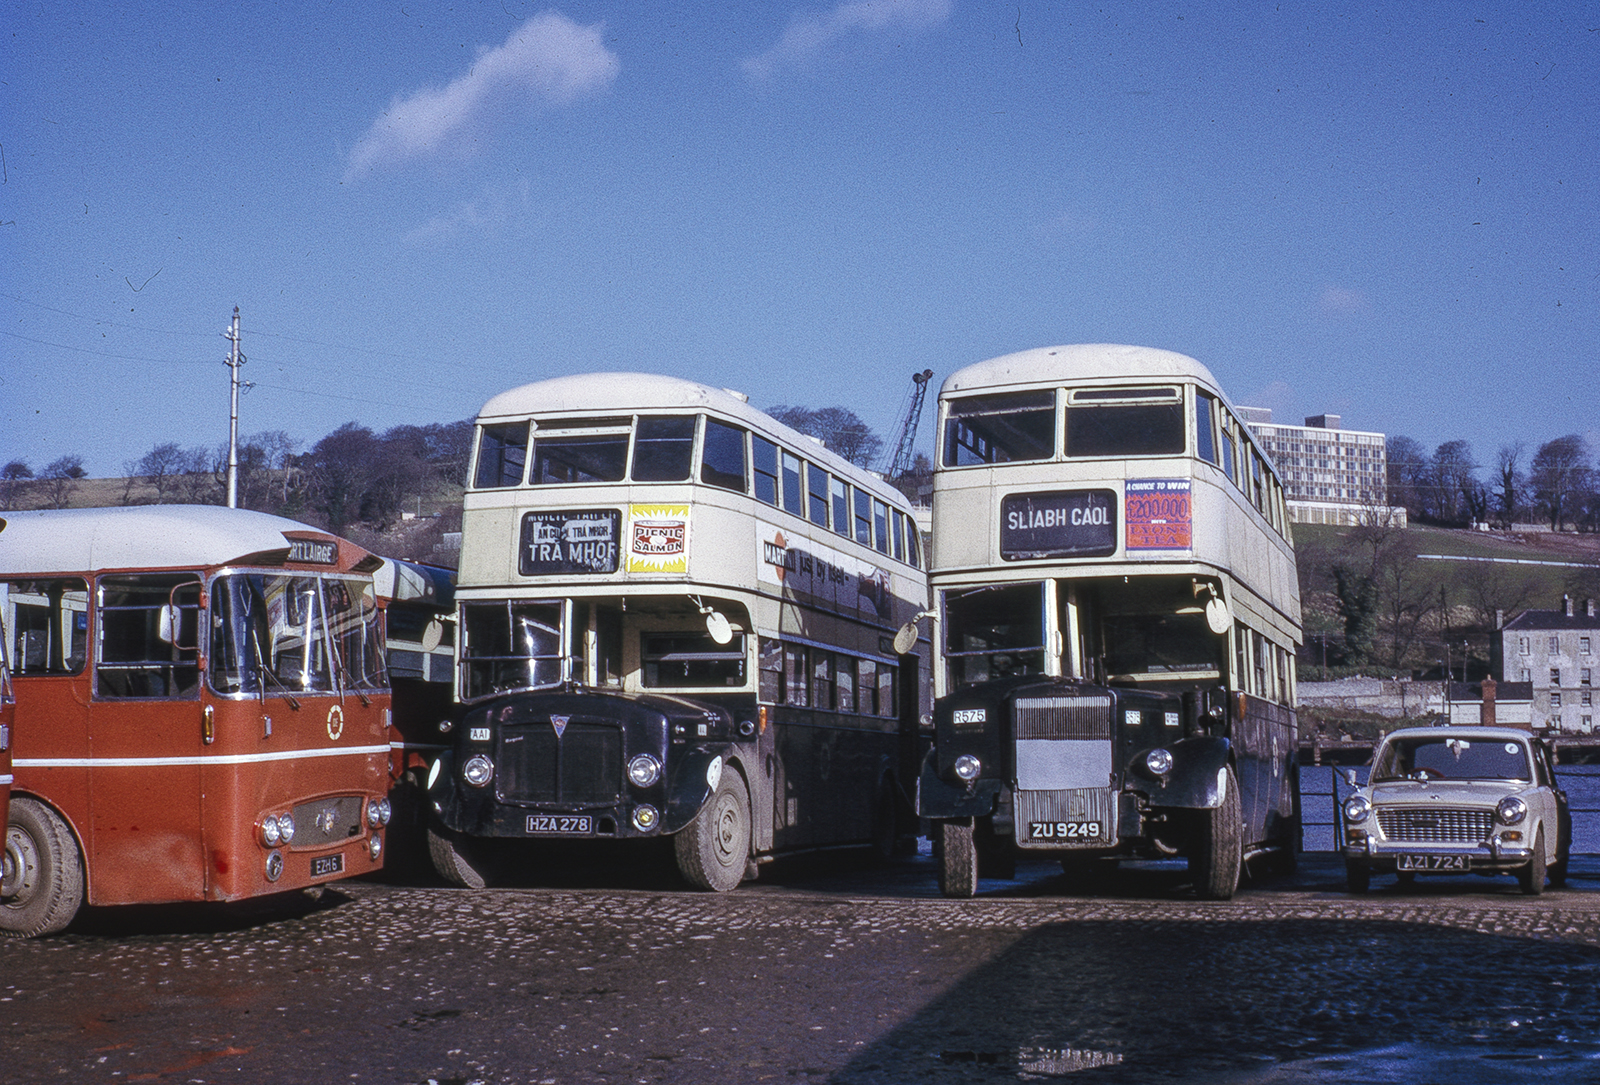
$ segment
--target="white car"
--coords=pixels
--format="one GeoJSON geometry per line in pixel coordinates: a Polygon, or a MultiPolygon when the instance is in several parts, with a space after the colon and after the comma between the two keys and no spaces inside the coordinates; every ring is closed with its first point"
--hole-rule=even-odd
{"type": "MultiPolygon", "coordinates": [[[[1403,883],[1420,874],[1516,874],[1524,894],[1542,894],[1547,880],[1558,886],[1564,884],[1572,829],[1566,796],[1557,786],[1548,751],[1529,732],[1504,727],[1420,727],[1396,730],[1385,737],[1376,750],[1369,780],[1341,803],[1348,888],[1353,894],[1367,891],[1372,873],[1396,873],[1403,883]]],[[[1355,785],[1353,769],[1346,778],[1355,785]]]]}

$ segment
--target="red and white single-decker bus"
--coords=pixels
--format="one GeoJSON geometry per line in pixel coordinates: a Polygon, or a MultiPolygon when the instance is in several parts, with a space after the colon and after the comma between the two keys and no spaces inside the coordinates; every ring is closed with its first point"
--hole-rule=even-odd
{"type": "Polygon", "coordinates": [[[372,573],[381,560],[348,541],[291,520],[251,511],[204,505],[9,512],[0,539],[0,601],[16,692],[13,793],[6,845],[11,867],[0,909],[0,933],[35,935],[63,929],[82,905],[235,900],[308,886],[380,868],[387,822],[390,695],[372,573]]]}

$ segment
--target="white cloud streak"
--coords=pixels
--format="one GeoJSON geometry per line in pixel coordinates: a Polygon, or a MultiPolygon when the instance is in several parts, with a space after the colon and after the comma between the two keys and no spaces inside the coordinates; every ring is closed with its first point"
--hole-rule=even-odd
{"type": "Polygon", "coordinates": [[[770,79],[782,70],[803,68],[849,34],[881,31],[899,27],[919,29],[943,23],[951,13],[954,0],[851,0],[820,14],[796,14],[776,44],[765,52],[740,62],[745,74],[756,81],[770,79]]]}
{"type": "Polygon", "coordinates": [[[1319,299],[1319,307],[1323,313],[1338,315],[1346,315],[1366,312],[1369,308],[1369,301],[1365,294],[1356,290],[1329,284],[1324,288],[1319,299]]]}
{"type": "Polygon", "coordinates": [[[621,62],[602,42],[602,24],[584,27],[551,10],[530,18],[497,47],[482,51],[468,72],[442,88],[426,88],[396,98],[353,148],[345,177],[349,181],[377,168],[433,156],[457,147],[473,131],[507,113],[547,106],[560,106],[603,91],[615,80],[621,62]]]}

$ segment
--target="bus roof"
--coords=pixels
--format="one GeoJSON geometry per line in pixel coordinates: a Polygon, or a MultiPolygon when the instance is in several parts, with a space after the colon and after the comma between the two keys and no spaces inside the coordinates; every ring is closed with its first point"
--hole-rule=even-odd
{"type": "Polygon", "coordinates": [[[5,529],[0,535],[0,575],[18,576],[49,572],[90,572],[105,569],[148,569],[213,567],[245,561],[277,565],[288,559],[292,543],[297,540],[329,541],[338,545],[330,568],[367,570],[379,560],[348,541],[308,525],[268,513],[206,505],[155,505],[143,506],[4,512],[5,529]]]}
{"type": "Polygon", "coordinates": [[[1028,386],[1051,387],[1072,380],[1107,377],[1119,379],[1195,379],[1221,394],[1220,386],[1205,366],[1191,357],[1163,349],[1111,344],[1082,344],[1038,348],[1009,354],[964,367],[947,377],[941,388],[941,397],[955,393],[976,392],[991,388],[1028,386]]]}
{"type": "Polygon", "coordinates": [[[817,439],[804,435],[749,404],[747,395],[673,376],[628,372],[602,372],[559,377],[520,386],[492,397],[479,412],[478,424],[542,415],[595,413],[616,415],[658,411],[711,411],[785,442],[791,450],[853,481],[857,480],[898,506],[907,506],[905,496],[871,472],[842,458],[817,439]]]}

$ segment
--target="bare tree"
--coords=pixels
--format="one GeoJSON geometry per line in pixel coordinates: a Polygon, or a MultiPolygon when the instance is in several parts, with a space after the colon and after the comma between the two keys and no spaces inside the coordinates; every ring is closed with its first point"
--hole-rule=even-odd
{"type": "Polygon", "coordinates": [[[53,508],[62,509],[68,507],[71,496],[77,489],[78,480],[86,477],[87,473],[82,464],[81,456],[70,454],[59,458],[46,466],[41,477],[44,482],[46,495],[53,508]]]}
{"type": "Polygon", "coordinates": [[[1514,523],[1521,504],[1521,496],[1526,480],[1519,463],[1525,451],[1524,443],[1519,440],[1501,447],[1498,454],[1496,472],[1499,489],[1498,504],[1502,526],[1509,531],[1514,523]]]}
{"type": "Polygon", "coordinates": [[[0,469],[0,510],[12,510],[18,508],[30,489],[30,483],[35,478],[33,470],[24,460],[13,460],[0,469]]]}
{"type": "Polygon", "coordinates": [[[769,415],[799,432],[822,440],[828,448],[850,462],[862,467],[868,467],[877,457],[883,442],[854,412],[842,407],[830,407],[817,409],[780,405],[767,410],[769,415]]]}
{"type": "Polygon", "coordinates": [[[179,481],[177,477],[184,469],[187,454],[175,443],[167,442],[155,446],[139,460],[137,466],[139,474],[157,490],[157,504],[164,503],[179,481]]]}
{"type": "Polygon", "coordinates": [[[1537,500],[1549,517],[1552,530],[1558,531],[1570,512],[1569,505],[1575,495],[1589,487],[1593,470],[1590,466],[1588,448],[1583,438],[1575,434],[1554,439],[1542,445],[1534,456],[1530,469],[1530,483],[1537,500]]]}

